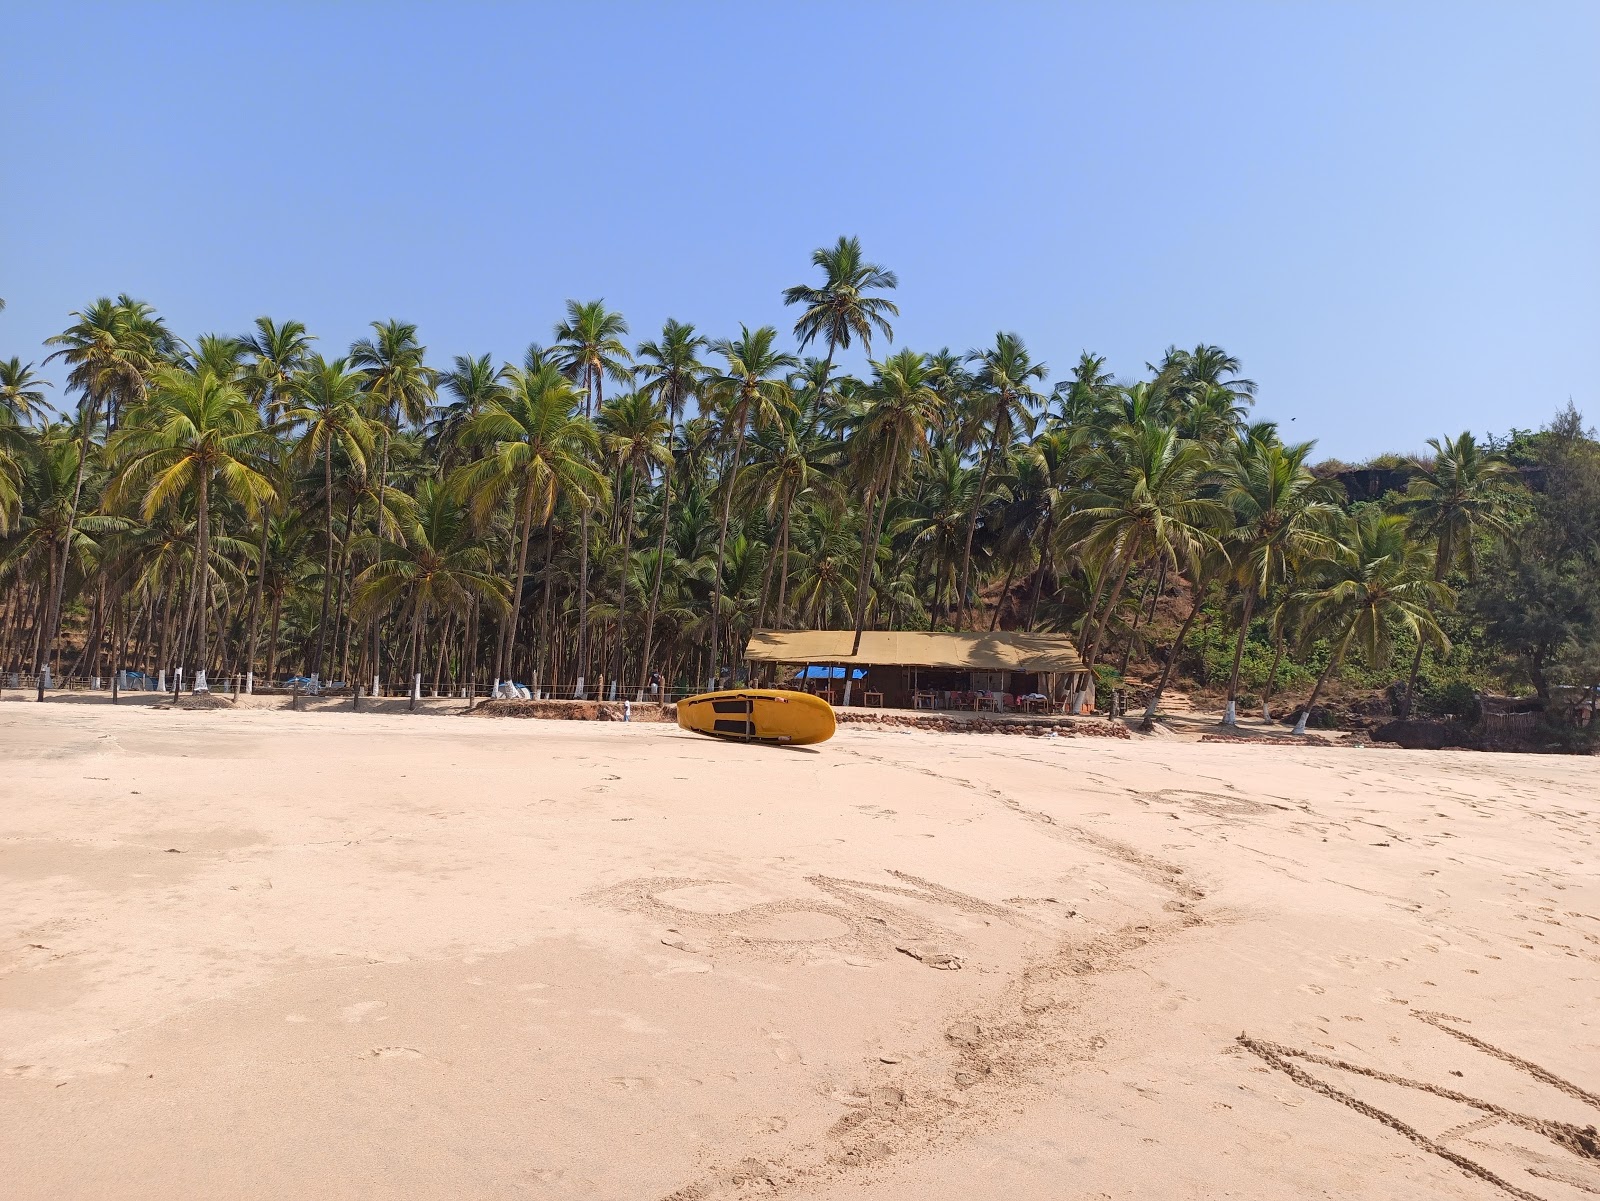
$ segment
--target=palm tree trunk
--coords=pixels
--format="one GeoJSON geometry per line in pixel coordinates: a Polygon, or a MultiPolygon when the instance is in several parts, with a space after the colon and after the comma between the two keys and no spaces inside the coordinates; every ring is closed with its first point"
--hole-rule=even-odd
{"type": "Polygon", "coordinates": [[[259,631],[264,601],[264,584],[271,523],[271,511],[264,507],[262,513],[262,526],[258,549],[257,569],[248,640],[249,650],[247,670],[253,671],[257,662],[259,631]]]}
{"type": "Polygon", "coordinates": [[[967,598],[971,553],[976,524],[981,510],[992,465],[992,451],[985,453],[978,488],[974,498],[965,536],[956,607],[956,621],[955,626],[958,631],[964,628],[967,612],[967,598]]]}
{"type": "Polygon", "coordinates": [[[672,479],[675,463],[668,466],[664,472],[664,494],[661,515],[661,527],[658,539],[657,560],[654,571],[651,596],[644,633],[644,642],[640,665],[640,689],[647,687],[653,648],[655,622],[657,617],[670,514],[672,479]]]}
{"type": "Polygon", "coordinates": [[[897,427],[891,439],[890,451],[880,496],[876,491],[869,496],[866,522],[872,528],[863,531],[863,551],[857,589],[854,637],[852,647],[852,657],[858,653],[864,626],[868,597],[874,576],[883,525],[892,494],[894,481],[894,467],[898,454],[900,432],[897,427]]]}
{"type": "Polygon", "coordinates": [[[710,620],[709,655],[709,676],[712,688],[717,687],[720,665],[719,625],[723,586],[723,573],[726,537],[729,522],[733,492],[736,485],[745,437],[744,420],[740,418],[729,478],[725,489],[719,528],[718,547],[710,620]]]}
{"type": "Polygon", "coordinates": [[[631,556],[634,510],[639,470],[635,470],[630,477],[628,497],[624,515],[621,542],[623,550],[619,584],[617,612],[617,639],[613,674],[620,696],[623,690],[624,650],[624,635],[628,586],[628,567],[631,556]]]}
{"type": "MultiPolygon", "coordinates": [[[[1420,674],[1420,666],[1425,643],[1419,636],[1399,714],[1400,720],[1408,719],[1412,713],[1417,682],[1420,674]]],[[[1448,571],[1449,561],[1452,557],[1447,538],[1442,532],[1436,549],[1434,577],[1436,582],[1442,583],[1448,571]]]]}
{"type": "MultiPolygon", "coordinates": [[[[88,410],[79,442],[73,498],[60,546],[59,562],[54,564],[55,568],[45,622],[41,628],[40,644],[46,660],[54,652],[58,633],[65,580],[70,561],[71,545],[81,500],[87,452],[98,415],[99,401],[91,395],[85,395],[88,410]]],[[[37,701],[44,701],[43,675],[41,671],[37,689],[37,701]]]]}
{"type": "Polygon", "coordinates": [[[546,666],[550,667],[549,679],[560,679],[559,666],[552,662],[549,652],[556,640],[553,624],[553,591],[552,568],[554,541],[554,520],[553,511],[544,524],[546,548],[541,576],[542,590],[542,608],[539,633],[539,643],[535,659],[535,672],[539,677],[539,682],[544,680],[546,666]]]}
{"type": "Polygon", "coordinates": [[[1253,584],[1248,586],[1245,593],[1243,613],[1230,676],[1222,725],[1237,726],[1236,701],[1244,646],[1249,632],[1256,596],[1256,589],[1253,584]]]}
{"type": "Polygon", "coordinates": [[[197,609],[196,616],[196,671],[205,669],[208,659],[208,633],[207,614],[209,598],[209,520],[208,497],[209,489],[208,470],[201,468],[198,485],[197,519],[196,576],[197,609]]]}
{"type": "Polygon", "coordinates": [[[1181,654],[1184,643],[1193,622],[1201,610],[1205,594],[1209,587],[1210,581],[1204,578],[1196,583],[1190,609],[1176,637],[1161,674],[1154,693],[1148,702],[1146,710],[1138,728],[1141,732],[1148,733],[1154,729],[1155,720],[1162,697],[1181,654]]]}
{"type": "Polygon", "coordinates": [[[1015,576],[1016,566],[1016,561],[1014,557],[1009,565],[1002,589],[991,618],[990,632],[996,631],[1005,600],[1010,591],[1015,576]]]}
{"type": "Polygon", "coordinates": [[[782,546],[776,620],[780,628],[784,626],[786,613],[787,587],[789,576],[790,535],[792,508],[794,501],[794,488],[791,486],[785,500],[781,525],[780,541],[782,546]]]}
{"type": "Polygon", "coordinates": [[[1316,681],[1312,692],[1301,712],[1294,728],[1294,734],[1301,735],[1306,734],[1309,716],[1324,687],[1325,683],[1338,664],[1347,648],[1354,631],[1354,622],[1351,627],[1332,654],[1316,681]]]}
{"type": "Polygon", "coordinates": [[[509,633],[502,643],[501,654],[496,665],[496,677],[502,679],[511,679],[511,660],[523,595],[527,553],[531,534],[531,522],[534,494],[531,488],[526,488],[518,524],[520,532],[511,612],[507,629],[509,633]]]}
{"type": "Polygon", "coordinates": [[[1131,569],[1133,557],[1131,554],[1124,554],[1120,573],[1107,600],[1102,618],[1084,657],[1085,670],[1088,676],[1087,686],[1082,696],[1092,697],[1094,686],[1093,670],[1104,631],[1109,627],[1111,616],[1114,612],[1131,569]]]}
{"type": "Polygon", "coordinates": [[[311,674],[321,675],[322,670],[322,658],[325,649],[334,560],[333,511],[333,481],[331,463],[333,440],[330,435],[325,445],[324,463],[325,505],[325,534],[326,538],[324,579],[316,645],[311,674]]]}
{"type": "Polygon", "coordinates": [[[1281,662],[1285,646],[1285,640],[1281,630],[1275,640],[1274,656],[1263,693],[1262,706],[1262,715],[1263,721],[1270,722],[1270,701],[1275,681],[1276,673],[1281,662]]]}
{"type": "Polygon", "coordinates": [[[588,640],[587,621],[589,566],[589,534],[590,514],[588,505],[580,500],[579,584],[576,640],[575,679],[586,680],[588,664],[588,640]]]}

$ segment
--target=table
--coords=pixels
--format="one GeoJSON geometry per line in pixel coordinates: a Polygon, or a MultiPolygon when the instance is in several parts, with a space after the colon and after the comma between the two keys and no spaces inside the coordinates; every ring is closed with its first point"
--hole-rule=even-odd
{"type": "Polygon", "coordinates": [[[881,692],[863,690],[862,695],[862,705],[869,707],[882,707],[883,701],[883,696],[881,692]]]}

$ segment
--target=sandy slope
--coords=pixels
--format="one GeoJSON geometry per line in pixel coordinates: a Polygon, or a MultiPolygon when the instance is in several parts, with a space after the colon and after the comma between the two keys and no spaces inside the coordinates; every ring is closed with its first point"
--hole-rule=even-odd
{"type": "Polygon", "coordinates": [[[1582,1128],[1600,1121],[1600,785],[1593,760],[845,730],[814,752],[721,745],[664,727],[272,712],[186,713],[109,706],[6,703],[0,712],[0,1166],[7,1198],[700,1198],[1463,1197],[1587,1198],[1600,1192],[1600,1146],[1582,1128]]]}

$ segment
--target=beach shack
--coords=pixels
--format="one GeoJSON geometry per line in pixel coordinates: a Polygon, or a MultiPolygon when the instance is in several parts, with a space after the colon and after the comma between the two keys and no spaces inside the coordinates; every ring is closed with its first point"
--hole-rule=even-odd
{"type": "Polygon", "coordinates": [[[750,678],[771,687],[789,687],[822,695],[833,704],[912,709],[1047,712],[1086,683],[1086,668],[1069,636],[1011,631],[979,632],[864,631],[856,654],[852,654],[853,630],[757,631],[750,639],[744,652],[750,678]]]}

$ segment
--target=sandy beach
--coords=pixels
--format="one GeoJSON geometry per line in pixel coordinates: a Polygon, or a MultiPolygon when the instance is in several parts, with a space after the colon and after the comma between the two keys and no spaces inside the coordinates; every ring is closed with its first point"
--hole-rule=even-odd
{"type": "Polygon", "coordinates": [[[1593,759],[1194,743],[1183,739],[1024,738],[851,728],[812,750],[723,745],[662,725],[5,703],[0,714],[0,1166],[6,1198],[794,1198],[1494,1198],[1580,1199],[1600,1194],[1600,796],[1593,759]]]}

